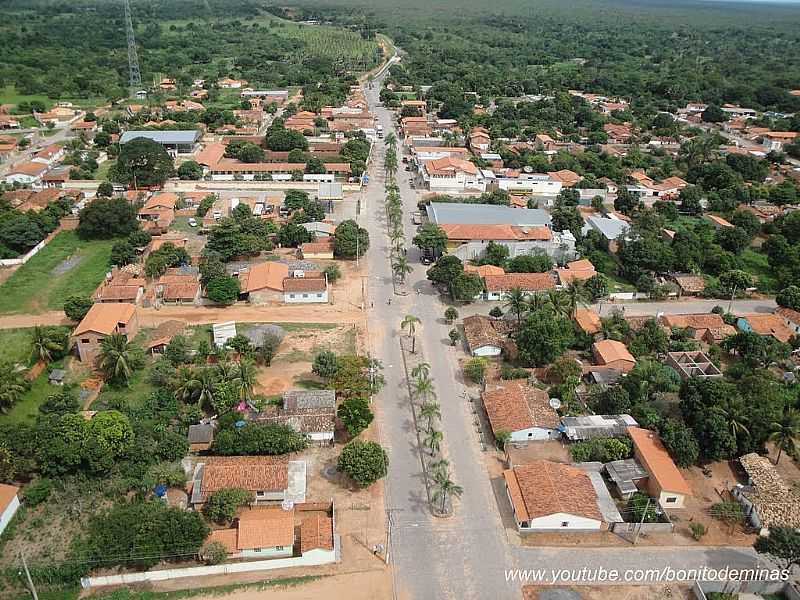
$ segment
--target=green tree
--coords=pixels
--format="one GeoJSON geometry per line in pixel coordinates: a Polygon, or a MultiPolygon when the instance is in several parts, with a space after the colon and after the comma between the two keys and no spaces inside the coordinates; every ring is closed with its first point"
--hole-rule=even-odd
{"type": "Polygon", "coordinates": [[[327,277],[328,281],[332,284],[339,280],[341,277],[341,271],[339,265],[334,263],[327,266],[323,271],[324,275],[327,277]]]}
{"type": "Polygon", "coordinates": [[[369,236],[367,230],[358,226],[356,222],[352,220],[345,220],[337,226],[334,236],[334,252],[336,256],[344,258],[354,258],[356,255],[361,256],[366,252],[369,246],[369,236]]]}
{"type": "Polygon", "coordinates": [[[664,445],[670,453],[678,466],[685,468],[696,464],[699,458],[699,448],[697,440],[690,429],[682,422],[676,419],[667,419],[661,429],[661,437],[664,445]]]}
{"type": "Polygon", "coordinates": [[[109,173],[109,178],[113,181],[138,188],[152,186],[161,186],[174,172],[173,160],[161,144],[145,138],[136,138],[122,145],[116,162],[112,167],[109,173]]]}
{"type": "Polygon", "coordinates": [[[33,360],[48,363],[52,362],[55,357],[60,357],[66,351],[67,339],[52,328],[36,325],[33,329],[31,336],[31,355],[33,360]]]}
{"type": "Polygon", "coordinates": [[[709,104],[703,112],[702,111],[701,117],[704,122],[711,123],[721,123],[727,121],[728,117],[717,104],[709,104]]]}
{"type": "Polygon", "coordinates": [[[136,250],[128,240],[122,240],[115,242],[111,249],[110,261],[112,265],[123,266],[136,262],[138,258],[136,250]]]}
{"type": "Polygon", "coordinates": [[[429,449],[431,453],[431,456],[435,456],[441,449],[441,443],[443,440],[443,433],[434,429],[430,429],[426,432],[426,436],[423,440],[423,445],[429,449]]]}
{"type": "Polygon", "coordinates": [[[426,223],[421,226],[412,240],[412,244],[421,250],[430,252],[435,256],[441,256],[447,248],[447,235],[443,229],[437,225],[432,223],[426,223]]]}
{"type": "Polygon", "coordinates": [[[514,287],[509,291],[505,297],[504,307],[512,312],[516,315],[517,323],[518,328],[521,324],[521,320],[522,316],[527,310],[529,306],[529,297],[520,287],[514,287]]]}
{"type": "Polygon", "coordinates": [[[240,293],[240,284],[238,278],[225,275],[216,277],[210,280],[206,286],[206,296],[214,303],[225,305],[233,304],[237,300],[240,293]]]}
{"type": "Polygon", "coordinates": [[[464,273],[463,262],[455,256],[451,255],[444,255],[439,258],[434,265],[429,268],[427,272],[427,278],[431,281],[436,284],[446,285],[450,290],[455,278],[464,273]]]}
{"type": "Polygon", "coordinates": [[[394,276],[398,278],[401,283],[405,283],[406,278],[413,270],[404,254],[399,256],[395,257],[391,265],[394,276]]]}
{"type": "Polygon", "coordinates": [[[374,417],[367,400],[361,397],[351,397],[344,400],[337,409],[337,415],[344,425],[350,436],[354,437],[358,435],[367,428],[372,421],[374,417]]]}
{"type": "Polygon", "coordinates": [[[240,488],[225,488],[212,493],[203,506],[203,512],[207,518],[216,523],[222,525],[229,524],[234,518],[239,508],[247,505],[252,499],[252,493],[240,488]]]}
{"type": "Polygon", "coordinates": [[[532,314],[524,321],[517,335],[517,342],[520,358],[526,365],[543,366],[552,362],[563,354],[574,338],[574,331],[571,323],[566,317],[553,314],[549,311],[542,310],[532,314]]]}
{"type": "Polygon", "coordinates": [[[337,468],[346,474],[360,487],[368,487],[378,480],[386,476],[388,467],[388,455],[378,443],[370,441],[354,440],[344,447],[338,459],[337,468]]]}
{"type": "Polygon", "coordinates": [[[776,559],[782,562],[784,568],[789,568],[793,565],[800,564],[800,533],[795,529],[788,527],[771,527],[768,536],[759,536],[754,545],[755,550],[760,554],[768,554],[772,559],[776,559]]]}
{"type": "Polygon", "coordinates": [[[420,418],[427,420],[427,431],[433,431],[434,420],[441,419],[441,409],[439,404],[435,402],[424,402],[420,408],[420,418]]]}
{"type": "Polygon", "coordinates": [[[115,333],[102,340],[98,357],[98,366],[104,374],[107,380],[124,385],[128,385],[130,378],[135,370],[142,367],[143,359],[141,350],[129,341],[125,335],[120,333],[115,333]]]}
{"type": "Polygon", "coordinates": [[[29,386],[24,377],[23,373],[17,370],[14,365],[6,361],[0,361],[0,411],[6,414],[12,406],[22,399],[29,386]]]}
{"type": "Polygon", "coordinates": [[[776,296],[776,301],[779,306],[789,308],[796,311],[800,311],[800,286],[794,285],[790,285],[780,291],[776,296]]]}
{"type": "Polygon", "coordinates": [[[466,378],[475,383],[483,383],[487,367],[487,360],[483,357],[474,357],[467,360],[464,364],[463,370],[466,378]]]}
{"type": "Polygon", "coordinates": [[[239,428],[233,427],[221,429],[215,437],[211,450],[212,454],[225,456],[252,455],[281,455],[302,450],[307,447],[308,441],[304,434],[299,433],[290,427],[276,424],[261,424],[249,421],[245,426],[239,428]]]}
{"type": "Polygon", "coordinates": [[[463,488],[452,481],[448,472],[438,471],[434,477],[435,488],[431,497],[432,500],[439,503],[439,508],[441,515],[446,513],[447,500],[454,497],[460,497],[463,493],[463,488]]]}
{"type": "Polygon", "coordinates": [[[195,160],[189,160],[182,163],[178,169],[177,172],[178,177],[182,180],[200,180],[203,174],[203,169],[195,160]]]}
{"type": "Polygon", "coordinates": [[[416,329],[417,325],[420,325],[421,323],[420,319],[412,315],[406,315],[400,324],[402,332],[408,330],[408,334],[412,340],[412,348],[411,350],[412,354],[415,353],[416,329]]]}
{"type": "Polygon", "coordinates": [[[124,198],[98,198],[85,206],[79,213],[79,224],[76,233],[83,239],[105,239],[126,236],[138,229],[139,225],[135,207],[124,198]]]}
{"type": "Polygon", "coordinates": [[[336,375],[340,368],[340,363],[338,357],[333,351],[327,350],[322,350],[315,355],[312,367],[312,372],[326,379],[331,379],[336,375]]]}
{"type": "Polygon", "coordinates": [[[773,422],[770,427],[771,431],[768,438],[778,448],[778,452],[775,463],[778,464],[784,450],[791,456],[796,456],[797,450],[796,440],[800,435],[800,413],[794,409],[785,409],[780,420],[773,422]]]}
{"type": "Polygon", "coordinates": [[[454,307],[450,306],[445,310],[444,315],[445,320],[449,323],[451,323],[457,319],[459,315],[458,310],[454,307]]]}
{"type": "Polygon", "coordinates": [[[64,311],[67,318],[74,322],[80,322],[86,315],[91,307],[94,303],[90,298],[80,295],[73,295],[66,298],[64,302],[64,311]]]}
{"type": "Polygon", "coordinates": [[[456,276],[452,282],[451,289],[451,294],[454,300],[471,302],[479,295],[483,292],[484,286],[481,277],[476,273],[463,273],[456,276]]]}

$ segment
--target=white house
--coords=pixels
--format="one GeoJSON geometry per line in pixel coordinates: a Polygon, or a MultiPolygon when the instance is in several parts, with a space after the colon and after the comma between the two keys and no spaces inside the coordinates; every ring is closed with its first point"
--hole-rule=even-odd
{"type": "Polygon", "coordinates": [[[521,173],[516,178],[510,177],[498,177],[496,181],[499,188],[511,192],[518,192],[529,193],[533,195],[540,195],[557,196],[563,186],[563,182],[553,178],[549,174],[535,173],[521,173]]]}
{"type": "Polygon", "coordinates": [[[18,495],[20,488],[12,485],[0,484],[0,535],[11,521],[20,506],[18,495]]]}
{"type": "Polygon", "coordinates": [[[501,355],[504,349],[508,347],[510,340],[509,336],[511,329],[509,322],[502,319],[495,319],[482,315],[472,315],[463,319],[465,338],[470,352],[473,356],[490,357],[496,357],[501,355]]]}
{"type": "Polygon", "coordinates": [[[558,413],[550,406],[548,391],[528,385],[527,380],[510,380],[487,388],[483,393],[483,403],[493,432],[496,436],[501,432],[510,434],[510,442],[546,441],[560,438],[558,413]]]}
{"type": "Polygon", "coordinates": [[[535,460],[527,464],[519,465],[504,471],[506,492],[512,507],[518,530],[523,533],[530,532],[573,532],[600,531],[603,527],[603,517],[598,505],[598,497],[590,477],[585,471],[570,465],[543,460],[535,460]]]}
{"type": "Polygon", "coordinates": [[[468,190],[485,191],[485,181],[481,172],[474,164],[468,161],[451,157],[445,157],[426,162],[421,171],[423,181],[431,191],[464,191],[468,190]]]}
{"type": "Polygon", "coordinates": [[[297,276],[284,279],[283,284],[283,299],[285,303],[327,303],[329,300],[327,276],[317,277],[309,277],[297,276]]]}
{"type": "Polygon", "coordinates": [[[41,182],[42,178],[49,168],[48,164],[44,164],[37,162],[27,161],[16,164],[10,168],[5,176],[4,181],[9,184],[17,183],[25,185],[30,185],[35,186],[41,182]]]}

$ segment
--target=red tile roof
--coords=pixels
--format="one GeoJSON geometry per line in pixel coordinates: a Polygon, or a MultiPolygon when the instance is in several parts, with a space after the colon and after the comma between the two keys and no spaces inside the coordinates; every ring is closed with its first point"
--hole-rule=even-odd
{"type": "Polygon", "coordinates": [[[541,291],[555,288],[555,284],[552,276],[548,273],[508,273],[503,275],[488,275],[485,277],[486,289],[491,292],[508,291],[517,287],[527,292],[541,291]]]}
{"type": "Polygon", "coordinates": [[[558,428],[559,418],[555,410],[549,406],[549,396],[547,391],[528,385],[526,380],[511,380],[488,388],[483,394],[483,401],[493,432],[496,433],[501,431],[512,432],[536,427],[550,429],[558,428]]]}
{"type": "Polygon", "coordinates": [[[654,479],[661,490],[687,495],[691,495],[691,489],[664,447],[656,433],[648,430],[636,427],[629,427],[628,432],[632,439],[637,456],[641,459],[650,476],[654,479]]]}

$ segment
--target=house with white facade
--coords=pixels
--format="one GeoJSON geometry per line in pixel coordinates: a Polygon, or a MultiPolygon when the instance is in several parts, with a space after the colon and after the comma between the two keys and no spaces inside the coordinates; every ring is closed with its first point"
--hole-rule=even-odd
{"type": "Polygon", "coordinates": [[[511,324],[503,319],[495,319],[482,315],[472,315],[463,319],[464,336],[471,355],[490,358],[500,356],[504,351],[508,352],[513,346],[513,342],[510,337],[511,329],[511,324]]]}
{"type": "Polygon", "coordinates": [[[9,168],[4,178],[5,183],[12,184],[16,183],[24,185],[30,185],[34,187],[41,183],[42,178],[49,169],[49,166],[40,162],[26,161],[15,164],[9,168]]]}
{"type": "Polygon", "coordinates": [[[604,526],[602,514],[598,505],[598,496],[589,474],[584,470],[570,465],[543,460],[534,460],[527,464],[522,464],[504,471],[505,489],[511,505],[518,530],[522,533],[545,532],[577,532],[600,531],[604,526]]]}
{"type": "Polygon", "coordinates": [[[499,385],[491,385],[484,390],[482,397],[487,416],[493,432],[496,437],[502,432],[510,435],[510,441],[514,443],[523,443],[556,439],[560,438],[558,413],[549,405],[550,399],[547,391],[530,385],[525,379],[502,381],[499,385]]]}
{"type": "Polygon", "coordinates": [[[327,303],[329,300],[329,285],[326,275],[312,277],[300,276],[295,271],[295,276],[283,279],[283,301],[286,303],[327,303]]]}
{"type": "Polygon", "coordinates": [[[336,414],[336,401],[335,390],[288,390],[283,393],[281,406],[269,405],[260,411],[254,418],[259,421],[289,426],[306,436],[311,442],[321,445],[333,443],[334,438],[336,414]]]}
{"type": "Polygon", "coordinates": [[[484,298],[488,301],[497,301],[504,300],[512,289],[518,288],[526,294],[531,295],[555,289],[555,278],[549,273],[507,273],[502,275],[488,275],[484,277],[486,293],[484,298]]]}
{"type": "Polygon", "coordinates": [[[485,181],[481,172],[474,164],[469,161],[448,156],[443,158],[432,160],[425,163],[421,170],[421,177],[426,187],[432,191],[451,192],[468,191],[485,191],[485,181]]]}

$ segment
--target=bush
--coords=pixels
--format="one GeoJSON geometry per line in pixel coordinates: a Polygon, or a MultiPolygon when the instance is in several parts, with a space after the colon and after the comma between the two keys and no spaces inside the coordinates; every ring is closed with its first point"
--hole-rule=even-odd
{"type": "Polygon", "coordinates": [[[321,377],[329,379],[336,375],[340,366],[340,362],[336,354],[329,350],[323,350],[315,355],[312,367],[312,372],[321,377]]]}
{"type": "Polygon", "coordinates": [[[234,303],[238,298],[240,291],[240,284],[238,279],[230,276],[222,276],[211,279],[206,286],[206,297],[218,304],[228,305],[234,303]]]}
{"type": "Polygon", "coordinates": [[[355,440],[344,447],[338,459],[337,468],[346,474],[360,487],[366,487],[386,476],[388,468],[388,456],[384,449],[376,442],[355,440]]]}
{"type": "Polygon", "coordinates": [[[692,522],[688,525],[693,539],[698,541],[707,533],[707,529],[705,525],[699,522],[692,522]]]}
{"type": "Polygon", "coordinates": [[[495,306],[490,310],[489,315],[490,316],[494,318],[500,318],[503,316],[503,312],[501,308],[499,306],[495,306]]]}
{"type": "Polygon", "coordinates": [[[343,401],[339,406],[337,410],[337,415],[344,425],[350,436],[354,437],[358,435],[369,426],[372,421],[374,416],[369,406],[369,402],[365,399],[360,397],[352,397],[343,401]]]}
{"type": "Polygon", "coordinates": [[[215,565],[223,563],[227,557],[227,550],[221,542],[212,542],[206,546],[203,552],[206,564],[211,565],[215,565]]]}
{"type": "Polygon", "coordinates": [[[135,207],[124,198],[97,198],[80,211],[77,233],[82,239],[107,239],[115,237],[127,236],[139,228],[139,224],[135,207]]]}
{"type": "Polygon", "coordinates": [[[480,357],[475,357],[468,360],[464,365],[463,371],[466,378],[475,383],[479,383],[483,382],[488,362],[486,358],[480,357]]]}
{"type": "Polygon", "coordinates": [[[74,322],[80,322],[86,315],[94,302],[88,297],[80,295],[74,295],[67,297],[64,303],[64,311],[67,318],[74,322]]]}
{"type": "Polygon", "coordinates": [[[203,507],[203,511],[206,517],[218,524],[226,524],[231,522],[236,515],[237,510],[248,503],[252,496],[252,494],[246,490],[239,488],[226,488],[213,493],[208,499],[203,507]]]}
{"type": "Polygon", "coordinates": [[[574,462],[608,462],[625,459],[631,456],[633,450],[631,438],[626,437],[619,437],[597,438],[583,442],[576,443],[570,446],[570,453],[574,462]]]}
{"type": "Polygon", "coordinates": [[[331,264],[324,269],[323,273],[327,276],[329,283],[333,284],[341,278],[341,270],[337,264],[331,264]]]}
{"type": "Polygon", "coordinates": [[[232,428],[224,429],[218,433],[212,445],[212,453],[226,456],[245,455],[279,455],[302,450],[306,448],[308,443],[307,438],[290,427],[274,424],[263,425],[251,422],[238,429],[232,428]]]}
{"type": "Polygon", "coordinates": [[[501,368],[500,378],[504,380],[523,379],[528,378],[530,374],[529,371],[523,368],[519,368],[513,367],[509,365],[503,364],[501,368]]]}
{"type": "Polygon", "coordinates": [[[49,479],[44,478],[33,481],[24,488],[24,499],[25,505],[29,508],[33,508],[46,501],[49,497],[53,489],[53,482],[49,479]]]}

